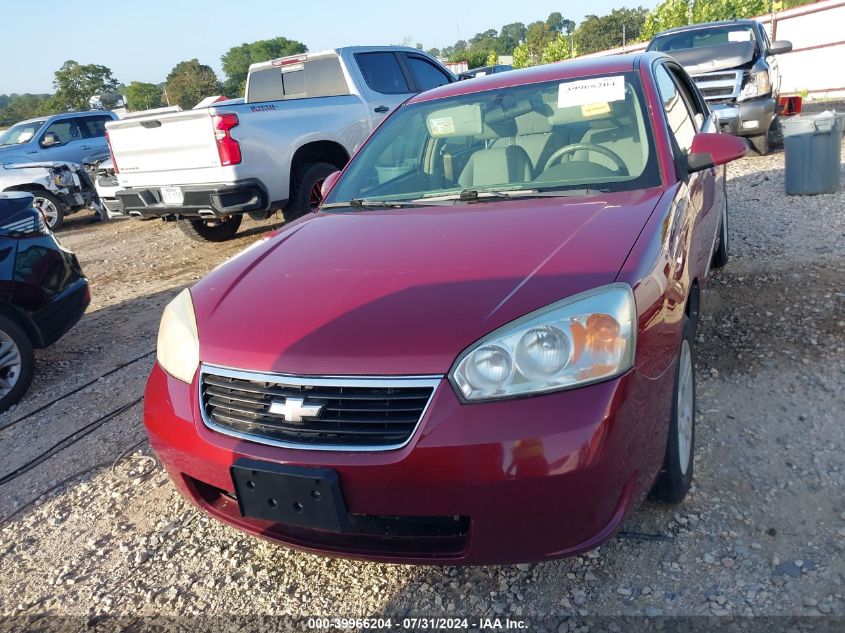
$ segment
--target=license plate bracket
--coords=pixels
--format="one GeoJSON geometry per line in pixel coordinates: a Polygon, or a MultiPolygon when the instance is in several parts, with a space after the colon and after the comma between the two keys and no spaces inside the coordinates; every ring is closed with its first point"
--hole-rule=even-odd
{"type": "Polygon", "coordinates": [[[180,187],[176,186],[166,186],[160,188],[160,192],[163,204],[172,205],[181,205],[184,201],[184,195],[180,187]]]}
{"type": "Polygon", "coordinates": [[[298,467],[240,458],[230,468],[231,475],[242,516],[302,527],[341,533],[348,528],[348,517],[336,472],[330,469],[298,467]]]}

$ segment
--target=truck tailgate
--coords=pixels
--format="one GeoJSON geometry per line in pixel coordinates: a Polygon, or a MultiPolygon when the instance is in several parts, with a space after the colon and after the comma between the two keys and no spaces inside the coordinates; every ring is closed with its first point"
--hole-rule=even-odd
{"type": "Polygon", "coordinates": [[[211,116],[209,109],[202,109],[133,118],[110,122],[107,127],[111,147],[121,175],[129,176],[136,174],[221,167],[215,139],[211,116]]]}

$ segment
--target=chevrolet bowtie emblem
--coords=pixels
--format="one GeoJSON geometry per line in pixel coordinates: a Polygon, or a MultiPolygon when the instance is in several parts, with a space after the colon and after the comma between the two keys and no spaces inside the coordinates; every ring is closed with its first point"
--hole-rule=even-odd
{"type": "Polygon", "coordinates": [[[272,401],[268,412],[275,415],[282,415],[286,421],[295,422],[300,422],[306,417],[311,418],[319,416],[325,405],[319,404],[305,404],[304,398],[291,397],[287,397],[284,402],[272,401]]]}

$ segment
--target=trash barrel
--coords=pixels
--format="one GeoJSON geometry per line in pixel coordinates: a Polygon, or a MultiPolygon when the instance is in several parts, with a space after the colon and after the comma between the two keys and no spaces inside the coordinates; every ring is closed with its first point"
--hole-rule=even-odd
{"type": "Polygon", "coordinates": [[[845,129],[845,113],[824,112],[818,114],[794,116],[783,120],[782,125],[785,153],[785,187],[787,195],[800,195],[832,193],[838,190],[840,178],[840,163],[842,136],[845,129]]]}

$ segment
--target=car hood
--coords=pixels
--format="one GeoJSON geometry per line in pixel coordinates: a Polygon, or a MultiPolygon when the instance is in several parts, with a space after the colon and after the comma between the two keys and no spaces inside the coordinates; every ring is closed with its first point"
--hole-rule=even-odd
{"type": "Polygon", "coordinates": [[[732,42],[711,46],[671,51],[667,53],[676,59],[690,75],[698,74],[736,68],[750,63],[754,60],[756,52],[755,42],[747,41],[745,42],[732,42]]]}
{"type": "Polygon", "coordinates": [[[401,375],[444,374],[461,351],[487,333],[527,313],[565,297],[613,282],[660,196],[660,189],[585,197],[502,201],[416,209],[316,214],[294,224],[215,270],[193,288],[202,362],[236,368],[297,374],[340,375],[401,375]]]}

